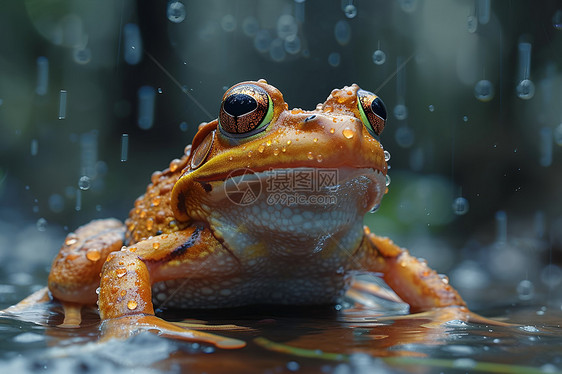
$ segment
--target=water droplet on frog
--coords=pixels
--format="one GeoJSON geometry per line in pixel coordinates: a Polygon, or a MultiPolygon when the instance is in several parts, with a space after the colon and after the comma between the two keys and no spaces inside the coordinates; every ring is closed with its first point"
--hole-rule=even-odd
{"type": "Polygon", "coordinates": [[[101,257],[101,253],[99,251],[95,250],[91,250],[86,253],[86,255],[87,259],[93,262],[94,262],[98,261],[101,257]]]}
{"type": "Polygon", "coordinates": [[[493,99],[494,95],[494,88],[492,83],[488,80],[481,80],[476,83],[476,84],[474,88],[474,94],[476,98],[480,101],[485,102],[487,102],[493,99]]]}
{"type": "Polygon", "coordinates": [[[524,100],[528,100],[532,98],[533,97],[535,92],[535,88],[534,84],[531,80],[527,79],[523,79],[518,85],[516,89],[517,95],[520,98],[524,100]]]}
{"type": "Polygon", "coordinates": [[[265,149],[265,147],[263,144],[258,147],[258,151],[259,153],[263,153],[265,149]]]}
{"type": "Polygon", "coordinates": [[[318,162],[320,163],[323,162],[323,156],[319,154],[319,155],[316,156],[317,163],[318,162]]]}
{"type": "Polygon", "coordinates": [[[341,266],[336,270],[336,274],[340,274],[340,275],[344,273],[344,268],[345,267],[341,266]]]}
{"type": "Polygon", "coordinates": [[[388,187],[390,185],[391,181],[391,179],[389,175],[387,174],[385,177],[385,185],[388,187]]]}
{"type": "Polygon", "coordinates": [[[457,215],[463,215],[467,213],[469,209],[469,205],[468,200],[463,197],[457,197],[453,202],[452,206],[453,212],[457,215]]]}
{"type": "Polygon", "coordinates": [[[377,65],[381,65],[385,63],[386,59],[386,54],[381,50],[379,49],[375,51],[372,56],[373,63],[377,65]]]}
{"type": "Polygon", "coordinates": [[[534,298],[534,286],[532,282],[528,280],[523,280],[518,284],[516,289],[520,300],[526,301],[530,300],[534,298]]]}
{"type": "Polygon", "coordinates": [[[39,218],[36,223],[37,230],[42,232],[47,230],[47,220],[44,218],[39,218]]]}
{"type": "Polygon", "coordinates": [[[85,191],[89,189],[91,185],[90,181],[91,183],[90,177],[83,175],[85,176],[81,176],[78,182],[79,189],[85,191]]]}
{"type": "Polygon", "coordinates": [[[347,18],[354,18],[357,14],[357,9],[353,4],[349,4],[345,6],[344,11],[345,14],[347,18]]]}
{"type": "Polygon", "coordinates": [[[307,153],[307,157],[309,160],[313,160],[314,158],[313,154],[311,153],[313,152],[309,152],[307,153]]]}
{"type": "Polygon", "coordinates": [[[133,310],[137,308],[138,304],[135,300],[131,300],[127,303],[127,307],[129,310],[133,310]]]}
{"type": "Polygon", "coordinates": [[[179,1],[172,1],[168,4],[167,11],[167,17],[171,22],[176,23],[180,23],[186,18],[186,14],[185,7],[183,3],[179,1]]]}
{"type": "Polygon", "coordinates": [[[342,129],[342,134],[343,134],[345,138],[349,139],[353,138],[355,134],[354,130],[353,130],[348,127],[346,127],[343,131],[342,129]]]}
{"type": "Polygon", "coordinates": [[[368,212],[372,213],[375,213],[380,208],[380,204],[375,204],[377,205],[374,205],[372,209],[368,212]]]}
{"type": "Polygon", "coordinates": [[[391,159],[391,155],[389,151],[385,150],[384,151],[384,156],[385,162],[387,162],[391,159]]]}
{"type": "Polygon", "coordinates": [[[335,132],[335,130],[336,129],[332,128],[328,131],[332,134],[336,133],[335,132]]]}
{"type": "Polygon", "coordinates": [[[408,111],[407,107],[403,104],[399,104],[394,107],[394,111],[393,112],[396,119],[401,120],[405,120],[408,116],[408,111]]]}
{"type": "Polygon", "coordinates": [[[154,242],[152,245],[153,249],[157,250],[158,248],[159,250],[160,244],[159,242],[158,242],[154,242]]]}

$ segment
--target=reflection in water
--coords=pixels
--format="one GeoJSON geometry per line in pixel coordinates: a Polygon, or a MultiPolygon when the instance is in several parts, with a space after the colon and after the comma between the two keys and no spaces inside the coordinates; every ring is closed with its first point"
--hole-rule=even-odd
{"type": "Polygon", "coordinates": [[[376,370],[383,373],[470,370],[489,372],[558,372],[558,352],[551,348],[562,345],[562,332],[559,325],[562,312],[548,308],[514,307],[489,312],[513,324],[499,322],[473,323],[458,318],[455,310],[408,315],[406,306],[381,284],[359,281],[337,306],[286,307],[268,306],[205,311],[165,311],[160,313],[168,320],[181,321],[186,315],[196,319],[185,320],[190,323],[234,324],[251,328],[214,332],[248,342],[248,346],[239,350],[221,350],[205,344],[174,341],[146,332],[124,341],[112,340],[99,344],[99,318],[94,309],[83,311],[83,324],[78,330],[55,327],[63,320],[61,307],[53,303],[45,304],[17,317],[30,322],[23,322],[4,315],[0,320],[0,355],[5,367],[18,372],[33,372],[38,364],[47,372],[71,372],[77,368],[97,373],[131,370],[146,372],[157,371],[223,373],[226,367],[230,373],[306,371],[348,373],[367,373],[376,370]]]}

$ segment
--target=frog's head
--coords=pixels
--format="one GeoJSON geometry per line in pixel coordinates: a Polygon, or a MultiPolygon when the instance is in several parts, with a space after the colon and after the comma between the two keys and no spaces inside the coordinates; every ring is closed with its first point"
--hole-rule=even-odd
{"type": "Polygon", "coordinates": [[[386,111],[381,99],[371,92],[362,90],[356,85],[334,90],[325,102],[312,111],[297,109],[289,110],[279,90],[261,80],[257,82],[243,82],[232,87],[224,94],[217,120],[201,125],[192,143],[192,152],[186,168],[174,187],[172,195],[172,208],[177,219],[181,221],[202,221],[209,225],[216,236],[231,248],[271,245],[283,248],[280,252],[293,253],[298,250],[292,247],[311,247],[312,252],[321,250],[329,245],[323,243],[330,237],[355,241],[360,240],[359,234],[350,238],[348,233],[361,231],[363,215],[378,206],[386,190],[385,179],[387,168],[383,147],[377,139],[385,125],[386,111]]]}

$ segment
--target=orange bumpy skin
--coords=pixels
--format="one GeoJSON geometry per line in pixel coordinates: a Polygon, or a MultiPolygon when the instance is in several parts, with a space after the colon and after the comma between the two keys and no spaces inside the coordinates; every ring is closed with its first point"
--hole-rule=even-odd
{"type": "MultiPolygon", "coordinates": [[[[65,304],[94,304],[99,294],[99,307],[105,335],[123,337],[141,327],[180,339],[205,340],[217,345],[230,348],[242,346],[242,342],[201,333],[187,332],[154,316],[154,304],[182,308],[215,308],[257,303],[307,304],[336,302],[350,285],[353,270],[383,273],[384,279],[413,310],[421,311],[448,306],[464,306],[464,302],[452,287],[432,270],[387,239],[379,238],[362,226],[363,216],[379,205],[386,191],[385,178],[388,169],[383,148],[378,139],[386,120],[386,111],[379,97],[354,85],[335,90],[315,110],[289,109],[279,90],[262,80],[237,84],[224,94],[217,120],[202,125],[182,157],[171,162],[166,170],[154,173],[145,194],[138,198],[124,225],[113,219],[93,222],[70,234],[54,262],[48,281],[52,296],[65,304]]],[[[65,324],[76,323],[74,317],[65,324]]]]}

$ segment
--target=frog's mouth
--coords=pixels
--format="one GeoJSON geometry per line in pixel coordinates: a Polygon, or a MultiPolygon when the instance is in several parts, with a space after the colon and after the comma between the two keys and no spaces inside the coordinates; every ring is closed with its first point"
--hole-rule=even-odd
{"type": "Polygon", "coordinates": [[[325,247],[337,242],[348,248],[353,248],[362,236],[362,223],[364,214],[380,203],[386,187],[384,173],[370,168],[305,168],[277,169],[254,173],[247,171],[242,174],[237,173],[221,182],[214,182],[209,201],[213,202],[207,211],[209,224],[216,236],[229,246],[234,254],[246,248],[267,243],[267,247],[285,255],[300,253],[315,253],[325,247]],[[333,241],[328,238],[338,239],[333,241]]]}

